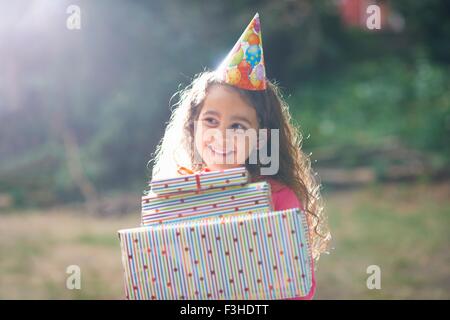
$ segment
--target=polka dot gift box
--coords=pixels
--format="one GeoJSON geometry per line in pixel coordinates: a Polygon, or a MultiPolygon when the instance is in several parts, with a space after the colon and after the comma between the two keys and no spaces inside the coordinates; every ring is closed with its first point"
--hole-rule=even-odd
{"type": "Polygon", "coordinates": [[[125,272],[125,290],[127,299],[223,299],[227,300],[240,299],[283,299],[306,296],[312,288],[312,263],[306,218],[304,213],[298,209],[290,209],[282,211],[250,213],[221,218],[217,217],[206,221],[191,221],[148,227],[120,230],[119,235],[122,251],[122,260],[125,272]]]}
{"type": "Polygon", "coordinates": [[[182,176],[165,179],[156,180],[152,180],[149,184],[152,192],[156,194],[161,195],[186,191],[201,190],[244,184],[248,182],[248,173],[245,167],[240,167],[216,171],[209,171],[195,173],[188,169],[181,166],[178,171],[182,176]]]}
{"type": "Polygon", "coordinates": [[[209,188],[205,190],[200,190],[183,192],[168,194],[161,194],[150,193],[142,197],[142,225],[144,226],[190,220],[194,219],[207,218],[239,213],[262,211],[269,211],[272,209],[270,184],[266,182],[259,182],[235,186],[215,188],[209,188]]]}

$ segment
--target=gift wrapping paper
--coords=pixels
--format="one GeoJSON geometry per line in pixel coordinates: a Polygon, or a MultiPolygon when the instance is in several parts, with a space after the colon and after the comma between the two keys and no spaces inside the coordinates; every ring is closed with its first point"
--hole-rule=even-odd
{"type": "Polygon", "coordinates": [[[160,195],[152,193],[142,197],[142,226],[161,224],[203,218],[210,218],[216,216],[241,212],[268,211],[272,209],[270,184],[266,182],[249,183],[242,186],[223,187],[198,191],[191,191],[172,194],[160,195]]]}
{"type": "Polygon", "coordinates": [[[312,262],[307,223],[304,212],[299,209],[289,209],[280,211],[250,213],[202,221],[193,221],[139,228],[119,230],[125,279],[125,291],[127,299],[228,299],[283,299],[306,296],[312,287],[312,262]]]}
{"type": "Polygon", "coordinates": [[[236,168],[214,171],[204,172],[166,179],[154,180],[149,183],[152,192],[160,195],[181,192],[185,191],[200,190],[244,184],[248,182],[248,173],[245,167],[236,168]]]}

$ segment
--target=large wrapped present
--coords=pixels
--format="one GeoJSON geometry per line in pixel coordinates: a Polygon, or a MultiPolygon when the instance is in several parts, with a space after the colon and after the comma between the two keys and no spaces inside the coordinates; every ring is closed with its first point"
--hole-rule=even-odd
{"type": "Polygon", "coordinates": [[[201,190],[238,185],[244,184],[248,182],[248,173],[245,167],[240,167],[229,169],[214,171],[208,171],[196,173],[182,167],[179,169],[186,175],[166,179],[152,180],[149,184],[152,192],[159,195],[189,191],[201,190]]]}
{"type": "Polygon", "coordinates": [[[151,193],[142,197],[142,226],[145,226],[173,222],[183,221],[201,218],[207,218],[242,212],[268,211],[272,209],[271,198],[270,184],[266,182],[259,182],[236,186],[216,188],[204,190],[190,191],[163,195],[151,193]]]}
{"type": "Polygon", "coordinates": [[[122,252],[122,260],[125,272],[125,290],[127,299],[282,299],[306,296],[312,287],[312,262],[306,217],[300,209],[290,209],[282,211],[261,212],[250,214],[243,214],[227,217],[193,221],[122,230],[118,231],[122,252]]]}

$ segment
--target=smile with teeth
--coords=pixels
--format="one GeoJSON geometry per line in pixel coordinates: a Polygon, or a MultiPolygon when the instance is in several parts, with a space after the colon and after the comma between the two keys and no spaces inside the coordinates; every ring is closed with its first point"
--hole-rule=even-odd
{"type": "Polygon", "coordinates": [[[224,157],[228,156],[234,153],[234,152],[235,151],[231,150],[225,152],[221,150],[216,149],[211,145],[206,146],[214,153],[224,157]]]}

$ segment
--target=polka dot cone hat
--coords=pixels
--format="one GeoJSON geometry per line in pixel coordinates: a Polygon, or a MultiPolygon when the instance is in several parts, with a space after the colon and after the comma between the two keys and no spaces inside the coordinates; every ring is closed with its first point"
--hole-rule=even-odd
{"type": "Polygon", "coordinates": [[[259,15],[257,12],[236,43],[233,48],[219,66],[216,71],[225,82],[231,85],[248,90],[266,90],[266,85],[265,68],[259,15]]]}

